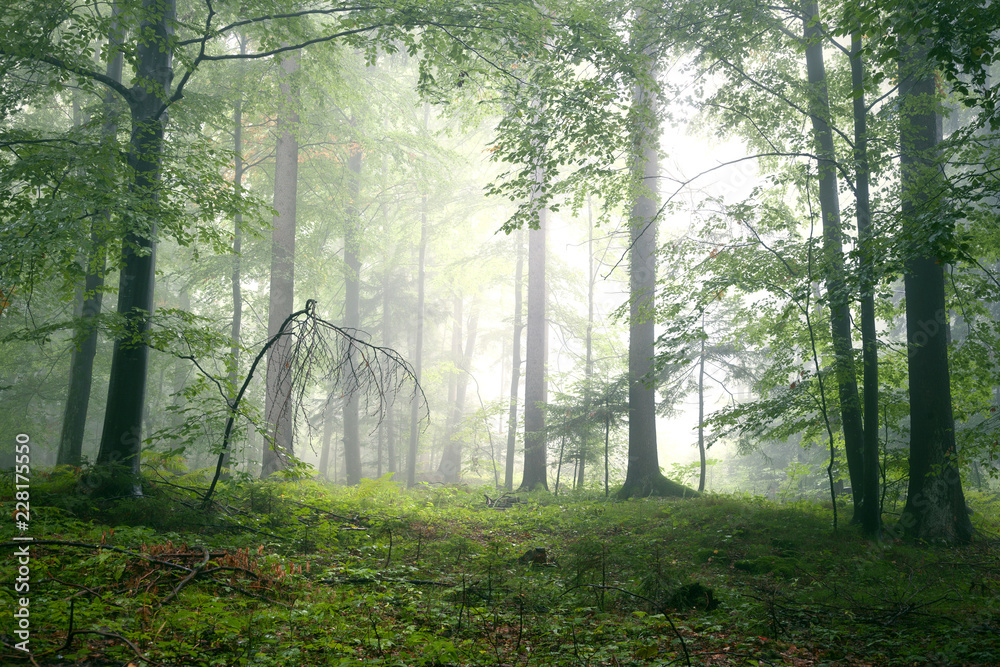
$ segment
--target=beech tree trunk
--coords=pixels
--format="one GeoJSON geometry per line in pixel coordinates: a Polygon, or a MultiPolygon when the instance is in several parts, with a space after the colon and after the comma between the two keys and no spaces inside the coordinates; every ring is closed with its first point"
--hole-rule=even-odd
{"type": "MultiPolygon", "coordinates": [[[[656,78],[655,54],[647,49],[649,81],[633,85],[634,147],[631,169],[636,193],[630,217],[630,297],[629,360],[629,440],[626,479],[618,494],[619,498],[671,495],[696,495],[693,491],[664,477],[659,468],[655,418],[655,387],[653,375],[654,339],[654,295],[656,275],[656,235],[658,159],[657,151],[658,133],[654,85],[656,78]]],[[[635,21],[640,25],[646,20],[641,14],[635,21]]]]}
{"type": "Polygon", "coordinates": [[[949,331],[943,266],[938,245],[952,233],[952,224],[942,209],[943,179],[937,146],[941,139],[942,127],[933,69],[928,63],[929,36],[923,34],[915,45],[900,39],[900,157],[902,233],[907,250],[904,272],[910,413],[910,447],[908,493],[900,524],[911,537],[930,541],[969,542],[972,536],[972,527],[967,511],[958,467],[951,396],[948,351],[949,331]]]}
{"type": "MultiPolygon", "coordinates": [[[[281,61],[282,80],[280,88],[284,98],[277,125],[278,133],[275,163],[274,206],[277,213],[273,220],[268,327],[269,338],[276,335],[284,321],[294,309],[294,270],[298,153],[297,133],[299,121],[296,98],[290,79],[300,66],[295,55],[286,55],[281,61]]],[[[290,347],[290,338],[285,336],[271,347],[267,356],[265,418],[269,424],[264,446],[261,477],[265,478],[287,466],[289,456],[293,455],[294,407],[292,400],[292,384],[291,369],[287,364],[290,347]]]]}
{"type": "MultiPolygon", "coordinates": [[[[588,317],[586,335],[585,379],[585,407],[588,414],[592,411],[593,351],[594,296],[596,277],[594,267],[592,202],[589,195],[587,199],[588,223],[588,317]]],[[[582,489],[585,481],[585,464],[588,451],[590,429],[584,429],[584,435],[580,441],[580,448],[576,473],[576,486],[582,489]]]]}
{"type": "MultiPolygon", "coordinates": [[[[348,185],[349,201],[344,237],[345,276],[345,296],[344,327],[349,330],[360,328],[360,207],[358,202],[363,155],[361,146],[353,146],[347,162],[349,181],[348,185]]],[[[344,441],[344,453],[346,484],[351,485],[359,485],[362,475],[362,469],[359,424],[359,397],[355,391],[346,398],[343,415],[344,441]]]]}
{"type": "MultiPolygon", "coordinates": [[[[88,257],[79,310],[80,330],[86,332],[86,336],[71,353],[70,378],[57,458],[57,465],[80,465],[82,457],[82,450],[93,378],[93,365],[97,350],[98,334],[94,321],[102,309],[105,268],[106,264],[104,241],[107,232],[102,228],[108,224],[110,216],[106,213],[94,221],[91,230],[91,249],[88,257]]],[[[102,129],[102,138],[108,148],[115,147],[118,128],[114,111],[115,93],[109,89],[105,94],[103,104],[105,119],[102,129]]],[[[122,82],[123,56],[119,53],[107,64],[106,75],[115,82],[122,82]]],[[[118,20],[113,20],[108,41],[108,49],[122,44],[123,38],[118,20]]],[[[113,16],[117,16],[119,10],[116,2],[112,7],[113,16]]]]}
{"type": "MultiPolygon", "coordinates": [[[[422,380],[422,361],[424,324],[425,286],[425,264],[428,230],[427,211],[428,203],[426,194],[422,196],[421,211],[420,239],[418,252],[416,328],[414,358],[414,370],[415,378],[418,383],[422,380]]],[[[411,403],[409,443],[406,466],[407,486],[412,488],[415,484],[416,468],[419,437],[419,403],[415,396],[411,403]]],[[[429,103],[424,103],[424,112],[423,127],[426,134],[429,123],[430,107],[429,103]]]]}
{"type": "Polygon", "coordinates": [[[504,488],[509,491],[513,491],[513,485],[519,388],[521,376],[521,338],[524,327],[523,322],[523,311],[522,288],[524,259],[523,248],[523,229],[518,229],[516,239],[516,257],[514,283],[514,313],[512,343],[512,358],[507,441],[505,463],[505,477],[504,488]]]}
{"type": "Polygon", "coordinates": [[[546,233],[547,211],[543,209],[538,213],[538,228],[528,231],[528,285],[526,337],[525,392],[525,448],[523,478],[519,489],[527,491],[541,488],[547,490],[547,452],[545,426],[545,405],[547,398],[546,377],[547,347],[546,296],[546,233]]]}
{"type": "Polygon", "coordinates": [[[115,340],[111,366],[107,403],[97,464],[110,473],[98,482],[100,495],[141,495],[139,472],[141,455],[142,427],[149,349],[145,344],[132,341],[146,337],[154,305],[153,299],[156,247],[156,210],[158,206],[166,113],[162,113],[162,100],[168,97],[173,77],[171,42],[175,17],[175,0],[142,0],[143,18],[138,32],[145,37],[137,47],[136,80],[129,99],[132,127],[127,161],[133,174],[133,196],[145,205],[140,212],[139,220],[124,230],[122,266],[120,274],[117,310],[125,319],[126,335],[115,340]]]}
{"type": "MultiPolygon", "coordinates": [[[[229,400],[231,404],[235,401],[238,390],[238,377],[242,314],[241,271],[242,230],[243,221],[241,213],[237,213],[234,218],[233,253],[233,263],[231,275],[231,284],[233,303],[233,317],[231,327],[231,366],[229,374],[230,393],[229,400]]],[[[242,87],[237,87],[233,110],[234,176],[234,186],[238,191],[242,186],[244,172],[242,134],[242,87]]],[[[223,469],[222,474],[224,478],[229,476],[228,467],[232,448],[225,450],[223,457],[223,469]]],[[[246,54],[246,40],[243,35],[237,34],[241,56],[246,54]]]]}
{"type": "Polygon", "coordinates": [[[862,498],[870,499],[862,504],[860,518],[863,531],[868,536],[878,538],[881,531],[881,511],[878,462],[879,384],[877,338],[874,301],[875,277],[875,252],[871,221],[869,162],[867,148],[867,109],[864,92],[864,66],[861,55],[862,41],[860,33],[856,31],[852,33],[851,56],[852,85],[854,90],[853,110],[855,134],[854,155],[856,170],[856,215],[861,253],[860,270],[862,354],[863,360],[863,422],[864,426],[862,498]]]}
{"type": "Polygon", "coordinates": [[[823,51],[823,38],[818,6],[816,0],[805,0],[803,4],[804,37],[806,44],[807,79],[810,86],[809,106],[815,149],[818,157],[819,193],[822,222],[827,295],[830,312],[833,352],[846,454],[854,504],[854,524],[860,521],[860,508],[863,501],[863,431],[861,407],[854,364],[849,303],[850,299],[844,279],[844,265],[836,158],[832,132],[830,126],[830,111],[823,51]]]}
{"type": "MultiPolygon", "coordinates": [[[[463,416],[469,376],[477,335],[479,311],[477,306],[473,306],[466,333],[467,338],[464,351],[459,340],[458,373],[456,379],[456,392],[448,423],[441,461],[438,469],[446,483],[459,483],[461,478],[462,452],[462,441],[456,435],[463,416]]],[[[461,297],[456,298],[456,317],[461,317],[461,297]]]]}

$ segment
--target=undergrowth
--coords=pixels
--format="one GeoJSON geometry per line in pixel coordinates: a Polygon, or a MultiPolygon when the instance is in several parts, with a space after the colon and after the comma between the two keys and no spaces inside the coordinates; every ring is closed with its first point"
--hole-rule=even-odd
{"type": "MultiPolygon", "coordinates": [[[[815,503],[778,504],[756,497],[709,495],[698,499],[609,502],[600,494],[522,494],[507,510],[490,508],[481,489],[433,486],[407,492],[386,478],[343,489],[310,481],[224,485],[213,508],[203,512],[184,477],[147,479],[148,497],[103,504],[76,493],[73,471],[61,470],[32,481],[30,592],[14,592],[18,568],[11,524],[3,529],[2,589],[13,610],[25,594],[30,600],[30,655],[16,649],[15,619],[8,612],[0,625],[0,665],[261,665],[295,667],[362,664],[395,666],[498,665],[1000,665],[1000,571],[997,540],[1000,500],[969,493],[980,538],[966,547],[948,548],[891,540],[874,545],[848,526],[832,533],[829,510],[815,503]]],[[[13,489],[6,479],[2,498],[9,513],[14,509],[13,489]]]]}

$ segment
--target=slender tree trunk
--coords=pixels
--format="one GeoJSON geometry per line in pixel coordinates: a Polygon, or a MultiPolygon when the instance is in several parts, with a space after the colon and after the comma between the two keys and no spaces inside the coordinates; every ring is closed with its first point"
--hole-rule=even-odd
{"type": "MultiPolygon", "coordinates": [[[[230,404],[235,401],[238,390],[238,378],[242,315],[241,270],[242,232],[243,221],[241,213],[237,213],[234,218],[233,253],[233,263],[231,277],[231,283],[233,303],[233,316],[231,328],[231,365],[229,375],[230,394],[229,398],[230,404]]],[[[239,191],[242,187],[244,172],[242,137],[242,88],[238,85],[233,110],[234,173],[234,187],[239,191]]],[[[223,457],[223,478],[230,476],[228,468],[232,448],[225,450],[223,457]]],[[[246,54],[246,40],[243,35],[237,34],[241,56],[246,54]]]]}
{"type": "MultiPolygon", "coordinates": [[[[584,397],[586,413],[589,415],[592,409],[593,355],[594,292],[596,279],[593,248],[593,222],[591,198],[588,194],[587,202],[588,222],[588,318],[586,334],[586,345],[584,397]]],[[[578,465],[576,472],[576,485],[582,489],[585,481],[585,463],[589,442],[590,431],[588,427],[581,438],[578,465]]]]}
{"type": "MultiPolygon", "coordinates": [[[[273,220],[268,327],[269,338],[277,335],[283,322],[294,309],[294,272],[298,151],[297,133],[299,124],[298,105],[291,78],[299,66],[297,58],[288,54],[281,61],[281,91],[284,98],[277,125],[278,133],[275,163],[274,206],[277,213],[273,220]]],[[[292,400],[292,370],[288,363],[290,352],[290,338],[285,336],[271,347],[267,357],[265,417],[269,424],[268,432],[264,447],[261,477],[265,478],[287,466],[289,456],[293,455],[294,407],[292,400]]]]}
{"type": "Polygon", "coordinates": [[[948,349],[949,330],[943,264],[939,256],[939,243],[952,233],[952,224],[944,213],[941,199],[945,191],[938,150],[942,130],[934,74],[928,59],[929,37],[922,35],[919,42],[911,45],[900,39],[900,153],[902,236],[908,247],[904,270],[906,306],[910,411],[910,447],[908,495],[899,524],[913,537],[930,541],[969,542],[972,536],[972,527],[967,512],[958,465],[950,388],[948,349]]]}
{"type": "Polygon", "coordinates": [[[830,111],[823,51],[823,38],[818,6],[816,0],[805,0],[803,4],[805,51],[808,81],[810,86],[809,105],[814,141],[818,158],[819,181],[827,291],[831,320],[832,340],[841,417],[855,512],[852,523],[859,523],[863,486],[863,431],[861,407],[854,364],[848,291],[844,278],[844,265],[836,158],[832,132],[829,124],[830,111]]]}
{"type": "MultiPolygon", "coordinates": [[[[420,382],[422,378],[423,336],[424,330],[425,274],[425,264],[428,229],[427,213],[428,203],[427,195],[423,194],[421,205],[421,216],[420,237],[418,254],[417,297],[416,328],[414,358],[414,370],[416,382],[420,382]]],[[[406,466],[407,486],[412,488],[415,484],[416,468],[418,451],[419,429],[419,403],[415,397],[411,404],[409,441],[406,466]]],[[[429,125],[430,105],[425,102],[424,109],[423,127],[426,134],[429,125]]]]}
{"type": "MultiPolygon", "coordinates": [[[[634,150],[631,167],[636,192],[630,218],[630,314],[629,345],[629,438],[628,461],[625,483],[618,493],[619,498],[655,495],[694,495],[695,492],[665,478],[659,469],[655,417],[655,386],[653,382],[654,332],[654,295],[656,275],[655,244],[657,207],[656,198],[658,171],[658,127],[654,86],[656,79],[655,55],[647,48],[649,81],[633,84],[634,150]]],[[[641,13],[636,19],[637,26],[648,20],[641,13]]]]}
{"type": "Polygon", "coordinates": [[[517,245],[514,284],[514,312],[512,345],[513,351],[511,371],[510,398],[505,466],[505,479],[504,486],[507,491],[513,491],[513,485],[518,404],[518,397],[521,374],[521,335],[524,327],[522,317],[523,313],[522,288],[524,256],[523,251],[523,229],[518,229],[516,239],[517,245]]]}
{"type": "MultiPolygon", "coordinates": [[[[386,412],[384,420],[380,427],[380,433],[384,432],[386,448],[387,468],[389,472],[397,473],[397,460],[395,436],[395,424],[394,403],[389,403],[386,408],[386,412]]],[[[383,345],[391,346],[393,336],[390,292],[391,278],[391,263],[387,261],[383,281],[383,327],[383,345]]],[[[381,476],[381,467],[378,475],[381,476]]]]}
{"type": "Polygon", "coordinates": [[[331,399],[324,408],[324,420],[321,452],[318,471],[320,476],[329,480],[328,469],[329,468],[331,444],[334,428],[334,417],[335,411],[333,402],[331,399]]]}
{"type": "MultiPolygon", "coordinates": [[[[91,228],[91,248],[89,253],[80,301],[80,331],[87,331],[86,335],[71,354],[70,379],[56,464],[77,466],[81,463],[83,443],[92,385],[93,367],[98,341],[98,332],[94,322],[100,314],[102,307],[106,259],[104,245],[111,214],[107,212],[96,218],[91,228]]],[[[115,93],[109,89],[105,94],[103,105],[105,119],[102,128],[102,138],[108,150],[116,148],[118,125],[115,113],[115,93]]],[[[123,56],[119,53],[107,64],[106,75],[115,82],[122,82],[123,56]]],[[[122,44],[121,26],[114,17],[109,36],[108,48],[113,49],[122,44]]],[[[115,2],[112,6],[112,16],[117,17],[119,9],[115,2]]]]}
{"type": "Polygon", "coordinates": [[[705,319],[703,314],[702,323],[702,331],[703,335],[700,347],[698,389],[698,395],[699,399],[698,406],[698,443],[700,462],[700,470],[698,492],[704,492],[706,479],[706,454],[704,436],[704,387],[705,365],[705,340],[704,335],[705,323],[705,319]]]}
{"type": "Polygon", "coordinates": [[[863,368],[863,418],[864,430],[861,523],[864,533],[878,539],[881,531],[881,520],[878,460],[879,386],[877,338],[874,300],[875,278],[875,250],[871,222],[869,162],[867,148],[867,110],[864,92],[864,64],[862,60],[862,37],[856,30],[852,33],[851,60],[855,136],[854,153],[856,168],[856,215],[861,253],[860,267],[861,279],[861,321],[863,368]]]}
{"type": "MultiPolygon", "coordinates": [[[[546,302],[546,244],[547,210],[539,211],[538,228],[528,231],[528,287],[525,383],[525,448],[523,476],[520,489],[527,491],[534,490],[540,487],[547,490],[547,454],[545,422],[547,341],[546,302]]],[[[541,167],[536,170],[537,182],[541,183],[541,167]]]]}
{"type": "MultiPolygon", "coordinates": [[[[479,312],[478,306],[473,305],[472,312],[467,326],[466,341],[464,352],[459,348],[460,352],[455,399],[453,406],[451,422],[448,429],[449,435],[446,440],[439,470],[447,483],[459,483],[461,478],[462,452],[461,438],[455,438],[463,415],[469,376],[477,336],[479,312]]],[[[460,306],[456,305],[460,314],[460,306]]]]}
{"type": "MultiPolygon", "coordinates": [[[[345,305],[344,326],[348,329],[358,329],[360,325],[360,208],[358,199],[360,194],[360,183],[363,155],[361,146],[354,146],[347,162],[349,182],[348,186],[349,200],[344,238],[345,270],[345,305]]],[[[362,476],[362,469],[359,424],[359,397],[355,391],[346,398],[343,417],[344,439],[344,454],[346,481],[348,485],[358,485],[362,476]]]]}
{"type": "Polygon", "coordinates": [[[138,33],[147,36],[137,47],[136,80],[130,101],[132,126],[128,158],[129,167],[134,176],[133,195],[145,205],[140,217],[147,223],[131,225],[124,230],[122,266],[120,274],[117,312],[125,318],[125,336],[116,339],[112,356],[107,403],[97,464],[111,472],[95,492],[104,495],[141,495],[139,471],[141,457],[142,423],[148,365],[148,346],[132,341],[147,334],[154,305],[153,299],[156,247],[156,209],[158,205],[166,114],[162,113],[162,101],[169,93],[173,77],[171,44],[175,14],[175,0],[143,0],[143,18],[138,33]]]}
{"type": "Polygon", "coordinates": [[[563,464],[565,449],[565,434],[561,437],[559,453],[557,464],[557,471],[554,489],[554,495],[558,496],[561,474],[561,468],[563,464]]]}

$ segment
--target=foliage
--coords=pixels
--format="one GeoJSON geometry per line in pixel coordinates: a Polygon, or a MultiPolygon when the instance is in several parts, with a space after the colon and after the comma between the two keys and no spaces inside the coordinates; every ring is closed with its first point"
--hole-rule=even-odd
{"type": "MultiPolygon", "coordinates": [[[[916,661],[956,664],[994,664],[1000,655],[996,598],[1000,584],[995,541],[948,549],[891,542],[874,548],[851,530],[830,534],[824,506],[804,502],[780,505],[758,498],[711,495],[698,499],[609,502],[598,496],[577,495],[572,501],[532,493],[507,510],[487,509],[481,495],[460,487],[402,490],[387,477],[350,490],[305,481],[225,485],[213,514],[192,511],[194,498],[179,485],[151,475],[143,482],[151,497],[58,509],[80,475],[64,469],[38,473],[32,483],[31,647],[37,663],[86,664],[111,661],[201,665],[505,665],[656,664],[731,665],[769,664],[908,665],[916,661]],[[525,559],[543,548],[543,559],[525,559]]],[[[1000,527],[1000,503],[994,496],[971,494],[977,528],[993,538],[1000,527]]],[[[27,657],[4,646],[3,664],[28,664],[27,657]]],[[[4,579],[12,582],[17,559],[7,557],[1,565],[4,579]]],[[[4,508],[13,507],[13,481],[7,476],[3,489],[4,508]]]]}

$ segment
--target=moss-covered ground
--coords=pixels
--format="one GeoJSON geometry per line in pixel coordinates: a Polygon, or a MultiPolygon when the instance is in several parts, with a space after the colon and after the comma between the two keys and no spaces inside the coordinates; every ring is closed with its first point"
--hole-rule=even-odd
{"type": "MultiPolygon", "coordinates": [[[[65,472],[32,482],[29,592],[15,592],[19,566],[12,521],[3,527],[0,578],[8,612],[0,623],[0,665],[265,665],[295,667],[330,665],[618,665],[1000,665],[1000,498],[969,492],[979,536],[972,545],[951,548],[890,539],[874,544],[844,524],[834,533],[829,504],[778,504],[752,497],[709,495],[695,499],[608,501],[598,494],[523,495],[507,509],[490,508],[481,489],[429,487],[407,492],[385,479],[346,489],[309,481],[225,486],[209,512],[200,509],[196,496],[162,480],[146,482],[147,498],[105,504],[74,495],[73,474],[65,472]],[[22,596],[30,600],[30,654],[18,650],[16,609],[22,596]]],[[[3,490],[4,507],[14,512],[14,496],[9,480],[3,490]]]]}

